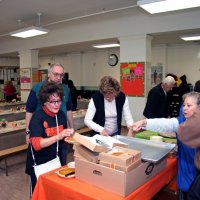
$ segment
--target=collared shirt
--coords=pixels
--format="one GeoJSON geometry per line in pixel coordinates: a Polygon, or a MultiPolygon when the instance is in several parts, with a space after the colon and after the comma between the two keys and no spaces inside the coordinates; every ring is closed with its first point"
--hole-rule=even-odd
{"type": "MultiPolygon", "coordinates": [[[[96,110],[93,99],[91,99],[89,104],[88,107],[87,113],[86,113],[84,122],[88,127],[97,132],[102,132],[104,128],[105,129],[106,129],[109,134],[110,135],[111,135],[117,132],[117,116],[116,107],[116,103],[115,98],[112,102],[108,102],[108,101],[104,99],[105,107],[105,123],[104,127],[101,126],[93,121],[94,116],[96,112],[96,110]]],[[[133,123],[133,119],[131,114],[127,97],[126,98],[123,108],[123,113],[125,121],[126,121],[127,127],[131,126],[133,123]]]]}

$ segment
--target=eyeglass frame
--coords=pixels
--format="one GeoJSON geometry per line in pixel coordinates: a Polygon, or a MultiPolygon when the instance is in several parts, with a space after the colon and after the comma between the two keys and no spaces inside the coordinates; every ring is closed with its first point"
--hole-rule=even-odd
{"type": "Polygon", "coordinates": [[[51,72],[55,78],[59,78],[57,77],[62,78],[64,77],[64,73],[61,74],[53,72],[52,70],[51,72]]]}
{"type": "Polygon", "coordinates": [[[62,100],[51,100],[53,101],[49,100],[47,101],[52,105],[56,105],[57,102],[58,105],[62,103],[62,100]]]}

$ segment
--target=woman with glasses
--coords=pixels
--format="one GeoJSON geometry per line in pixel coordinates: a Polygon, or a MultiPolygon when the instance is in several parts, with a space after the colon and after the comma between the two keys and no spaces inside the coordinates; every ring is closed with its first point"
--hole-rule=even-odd
{"type": "Polygon", "coordinates": [[[72,135],[74,131],[73,129],[67,129],[67,124],[66,117],[63,111],[60,110],[61,103],[64,95],[62,86],[57,84],[53,82],[46,82],[41,88],[39,92],[39,98],[42,106],[39,110],[34,113],[29,125],[30,135],[30,142],[27,154],[26,171],[27,174],[30,175],[31,180],[32,190],[33,191],[37,180],[34,171],[34,167],[33,169],[34,163],[32,154],[32,150],[35,158],[35,162],[37,165],[45,163],[55,158],[57,154],[57,146],[58,148],[58,155],[61,161],[63,150],[62,146],[64,142],[64,137],[72,135]]]}
{"type": "Polygon", "coordinates": [[[88,106],[84,121],[87,126],[93,130],[93,134],[97,134],[96,133],[100,134],[104,136],[112,136],[121,134],[121,130],[122,114],[123,112],[127,126],[129,129],[128,135],[132,135],[132,130],[130,127],[132,126],[133,122],[132,116],[130,111],[129,106],[128,100],[124,93],[120,91],[120,85],[118,81],[112,77],[110,76],[105,76],[101,79],[99,87],[99,91],[94,94],[91,99],[88,106]]]}
{"type": "MultiPolygon", "coordinates": [[[[27,100],[26,107],[26,115],[25,119],[26,123],[26,141],[28,144],[29,140],[29,124],[31,119],[34,112],[38,110],[42,107],[42,103],[38,97],[39,97],[39,92],[41,87],[46,83],[51,81],[59,85],[61,85],[64,91],[64,95],[62,99],[62,102],[60,106],[60,110],[61,110],[65,113],[66,117],[67,124],[69,125],[69,128],[74,128],[72,110],[72,104],[71,100],[70,91],[68,87],[66,85],[62,84],[62,79],[64,75],[64,67],[60,64],[56,63],[58,64],[52,64],[49,69],[48,74],[48,79],[37,84],[35,84],[31,90],[27,100]]],[[[66,164],[67,155],[66,146],[64,143],[63,147],[63,151],[65,151],[65,153],[63,153],[62,164],[66,164]]]]}

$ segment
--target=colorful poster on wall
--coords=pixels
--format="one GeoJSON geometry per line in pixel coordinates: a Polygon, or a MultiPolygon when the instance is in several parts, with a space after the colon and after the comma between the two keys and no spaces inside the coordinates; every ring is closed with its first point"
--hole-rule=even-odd
{"type": "Polygon", "coordinates": [[[21,90],[30,90],[31,88],[31,69],[29,68],[20,68],[20,76],[21,90]]]}
{"type": "Polygon", "coordinates": [[[158,64],[157,66],[151,66],[151,87],[153,87],[157,85],[162,82],[163,76],[163,68],[162,64],[158,64]]]}
{"type": "Polygon", "coordinates": [[[144,77],[145,63],[143,62],[134,62],[130,63],[121,63],[121,82],[122,90],[126,95],[131,96],[144,96],[144,77]]]}

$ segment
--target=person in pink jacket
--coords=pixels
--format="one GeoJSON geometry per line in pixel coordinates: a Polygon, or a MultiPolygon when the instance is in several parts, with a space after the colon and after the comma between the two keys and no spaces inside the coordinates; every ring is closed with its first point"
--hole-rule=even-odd
{"type": "Polygon", "coordinates": [[[7,102],[9,102],[13,100],[14,99],[16,99],[16,89],[12,82],[13,81],[7,81],[5,85],[3,91],[4,89],[4,95],[7,102]]]}

